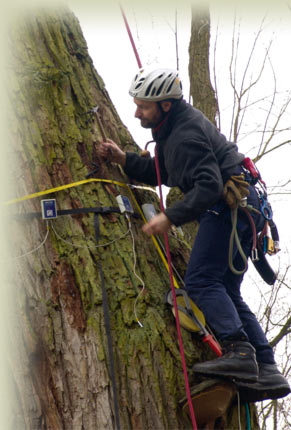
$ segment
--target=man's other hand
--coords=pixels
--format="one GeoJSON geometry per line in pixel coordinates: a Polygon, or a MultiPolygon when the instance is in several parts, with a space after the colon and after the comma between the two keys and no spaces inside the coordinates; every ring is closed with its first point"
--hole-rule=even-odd
{"type": "Polygon", "coordinates": [[[170,228],[172,224],[168,217],[163,213],[160,213],[154,217],[146,224],[142,227],[143,232],[150,236],[150,235],[157,234],[162,234],[167,232],[170,228]]]}

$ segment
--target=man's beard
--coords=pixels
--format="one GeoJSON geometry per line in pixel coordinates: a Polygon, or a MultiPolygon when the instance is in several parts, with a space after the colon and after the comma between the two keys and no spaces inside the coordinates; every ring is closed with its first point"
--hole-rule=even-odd
{"type": "Polygon", "coordinates": [[[140,123],[142,127],[147,129],[151,128],[152,129],[157,127],[167,114],[166,112],[160,111],[154,118],[150,120],[146,119],[142,119],[141,118],[140,123]]]}
{"type": "Polygon", "coordinates": [[[141,126],[146,129],[150,129],[155,128],[158,124],[157,122],[149,121],[145,119],[141,119],[140,122],[141,126]]]}

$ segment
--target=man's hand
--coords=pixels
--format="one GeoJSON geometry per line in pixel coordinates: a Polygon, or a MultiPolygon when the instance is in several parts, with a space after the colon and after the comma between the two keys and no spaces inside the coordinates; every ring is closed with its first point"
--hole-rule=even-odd
{"type": "Polygon", "coordinates": [[[148,235],[159,234],[166,233],[170,228],[172,224],[168,217],[163,213],[160,213],[154,217],[146,224],[142,227],[143,232],[144,232],[148,235]]]}
{"type": "Polygon", "coordinates": [[[101,142],[99,147],[98,150],[99,154],[104,158],[117,163],[123,166],[125,165],[126,157],[126,153],[120,149],[118,145],[113,141],[109,139],[108,138],[106,142],[101,142]]]}

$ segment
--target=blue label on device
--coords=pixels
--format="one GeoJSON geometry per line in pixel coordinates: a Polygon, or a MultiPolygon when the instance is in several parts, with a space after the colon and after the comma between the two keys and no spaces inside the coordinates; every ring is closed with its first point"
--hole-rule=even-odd
{"type": "Polygon", "coordinates": [[[50,219],[55,218],[57,217],[56,200],[54,199],[48,199],[46,200],[41,200],[42,218],[45,219],[50,219]]]}

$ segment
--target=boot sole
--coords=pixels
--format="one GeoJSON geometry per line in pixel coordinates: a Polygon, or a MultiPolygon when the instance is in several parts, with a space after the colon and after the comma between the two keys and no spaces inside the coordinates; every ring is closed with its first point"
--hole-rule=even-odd
{"type": "Polygon", "coordinates": [[[253,403],[268,400],[273,400],[285,397],[290,394],[290,387],[285,385],[285,386],[276,387],[267,389],[267,388],[260,389],[255,387],[249,386],[239,386],[238,384],[238,388],[242,402],[249,402],[253,403]]]}
{"type": "Polygon", "coordinates": [[[218,371],[212,372],[203,371],[195,370],[195,368],[194,367],[194,372],[209,376],[218,377],[229,380],[230,379],[232,380],[245,382],[254,383],[258,381],[258,377],[257,375],[241,373],[241,374],[238,373],[234,374],[228,373],[226,374],[218,371]]]}

